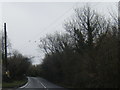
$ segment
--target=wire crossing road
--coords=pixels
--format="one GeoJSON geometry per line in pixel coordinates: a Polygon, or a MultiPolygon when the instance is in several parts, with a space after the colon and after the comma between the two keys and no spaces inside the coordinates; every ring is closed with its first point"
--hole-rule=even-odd
{"type": "Polygon", "coordinates": [[[47,80],[44,79],[39,77],[28,77],[28,82],[23,86],[16,90],[29,90],[27,89],[32,90],[62,90],[65,89],[52,83],[47,81],[47,80]]]}

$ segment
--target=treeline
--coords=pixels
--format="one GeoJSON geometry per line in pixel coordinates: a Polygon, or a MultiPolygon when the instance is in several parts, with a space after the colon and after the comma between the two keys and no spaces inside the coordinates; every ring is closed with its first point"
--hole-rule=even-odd
{"type": "Polygon", "coordinates": [[[109,19],[109,20],[99,14],[94,10],[93,10],[89,7],[82,7],[84,8],[79,8],[75,9],[75,13],[73,18],[64,24],[66,32],[62,34],[56,33],[53,35],[48,35],[40,40],[39,48],[43,50],[45,54],[45,57],[41,65],[39,65],[39,75],[49,80],[60,84],[66,87],[83,88],[115,88],[119,87],[118,76],[119,76],[118,71],[119,67],[118,51],[119,45],[118,41],[120,37],[118,33],[119,33],[118,28],[118,21],[117,17],[116,17],[109,19]]]}
{"type": "Polygon", "coordinates": [[[0,36],[0,64],[2,65],[1,67],[3,68],[0,68],[2,73],[2,79],[3,85],[5,82],[10,83],[11,83],[15,81],[23,80],[27,81],[28,71],[29,73],[29,68],[32,66],[31,59],[30,57],[23,55],[18,51],[13,49],[11,44],[8,38],[7,41],[7,51],[8,49],[7,55],[7,59],[6,61],[5,54],[5,47],[4,43],[5,43],[4,37],[5,37],[3,33],[5,32],[1,31],[0,34],[1,38],[0,36]],[[10,53],[9,48],[11,48],[11,52],[10,53]]]}
{"type": "Polygon", "coordinates": [[[30,59],[30,58],[27,57],[22,55],[22,54],[17,51],[14,51],[11,56],[10,55],[7,59],[7,63],[6,63],[4,58],[1,59],[3,59],[2,70],[2,81],[5,82],[11,82],[17,80],[23,80],[27,79],[28,71],[30,66],[32,66],[30,59]]]}
{"type": "Polygon", "coordinates": [[[13,83],[11,82],[22,80],[26,80],[27,82],[27,76],[29,76],[28,73],[30,69],[28,68],[32,67],[31,58],[27,56],[23,55],[18,51],[13,49],[11,44],[8,38],[7,41],[7,51],[8,49],[7,55],[7,59],[6,61],[5,54],[5,47],[4,43],[5,43],[4,37],[5,37],[3,33],[5,33],[1,31],[0,34],[0,66],[2,67],[0,67],[2,74],[1,72],[2,77],[2,81],[3,83],[6,82],[13,83]],[[11,48],[11,52],[9,52],[9,48],[11,48]]]}

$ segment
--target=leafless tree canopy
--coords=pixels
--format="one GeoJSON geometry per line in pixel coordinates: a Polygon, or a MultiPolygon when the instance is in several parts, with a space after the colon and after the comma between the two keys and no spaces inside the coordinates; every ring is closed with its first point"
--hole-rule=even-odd
{"type": "Polygon", "coordinates": [[[120,86],[118,86],[118,56],[119,58],[118,51],[119,46],[118,43],[119,32],[118,25],[118,17],[113,17],[109,20],[104,16],[102,16],[96,12],[97,11],[91,9],[88,5],[82,8],[76,8],[75,10],[74,17],[64,23],[64,27],[67,32],[66,33],[62,35],[57,33],[53,35],[48,35],[40,41],[39,47],[43,49],[46,53],[45,52],[46,55],[41,66],[41,76],[43,76],[48,79],[52,81],[64,82],[63,85],[74,87],[84,88],[89,87],[87,88],[96,87],[103,87],[101,88],[112,87],[116,88],[120,86]]]}

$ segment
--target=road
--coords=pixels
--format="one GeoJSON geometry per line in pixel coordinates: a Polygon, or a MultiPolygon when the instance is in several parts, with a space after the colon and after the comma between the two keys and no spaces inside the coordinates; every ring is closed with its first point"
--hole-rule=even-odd
{"type": "Polygon", "coordinates": [[[29,90],[27,89],[32,90],[61,90],[65,89],[52,83],[42,78],[38,77],[28,77],[28,82],[23,86],[16,90],[29,90]]]}

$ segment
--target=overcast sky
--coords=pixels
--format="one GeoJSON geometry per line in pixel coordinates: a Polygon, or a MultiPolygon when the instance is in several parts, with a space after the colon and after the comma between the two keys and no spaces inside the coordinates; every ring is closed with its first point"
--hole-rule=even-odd
{"type": "MultiPolygon", "coordinates": [[[[81,7],[85,5],[86,5],[86,3],[78,2],[80,3],[74,2],[34,2],[26,2],[20,3],[14,2],[8,3],[8,2],[6,3],[2,3],[2,20],[7,23],[7,27],[8,37],[10,40],[13,49],[16,49],[24,55],[31,56],[35,56],[34,60],[33,58],[33,63],[35,64],[40,63],[42,59],[44,56],[41,50],[38,49],[39,38],[43,37],[47,34],[52,34],[56,31],[60,32],[64,32],[65,31],[63,27],[64,20],[66,20],[71,17],[74,12],[74,10],[73,9],[77,7],[81,7]]],[[[117,12],[117,7],[115,2],[95,2],[91,3],[87,3],[93,8],[97,10],[100,14],[104,15],[109,16],[109,11],[112,11],[117,12]]]]}

